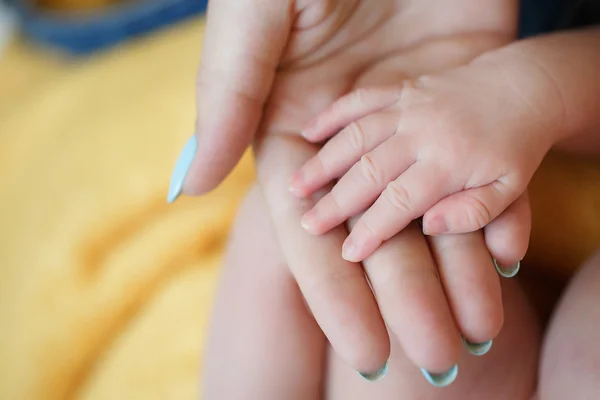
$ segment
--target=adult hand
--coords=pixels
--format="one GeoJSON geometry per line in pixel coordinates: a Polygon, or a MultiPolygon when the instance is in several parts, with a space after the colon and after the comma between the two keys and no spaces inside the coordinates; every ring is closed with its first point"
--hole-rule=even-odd
{"type": "MultiPolygon", "coordinates": [[[[374,293],[382,293],[380,284],[401,297],[378,297],[379,309],[361,266],[342,260],[339,250],[347,232],[340,228],[318,238],[308,235],[300,226],[300,218],[317,200],[301,201],[288,194],[287,185],[290,175],[317,151],[298,135],[308,120],[341,95],[355,88],[379,84],[394,83],[413,76],[463,64],[484,51],[512,39],[516,17],[515,6],[500,0],[482,6],[470,0],[459,0],[441,5],[434,1],[383,0],[376,2],[353,0],[221,0],[210,2],[203,58],[198,77],[198,114],[196,142],[192,141],[180,159],[170,194],[171,201],[177,196],[182,184],[185,194],[201,194],[214,188],[234,166],[249,143],[254,140],[259,180],[271,212],[283,251],[311,310],[333,346],[348,363],[363,373],[374,373],[384,364],[389,352],[389,342],[384,320],[408,352],[409,357],[418,365],[434,372],[444,371],[456,362],[459,348],[458,333],[439,283],[435,284],[429,268],[428,277],[412,281],[412,297],[404,289],[408,281],[401,281],[402,275],[387,280],[390,270],[376,268],[383,262],[374,258],[365,263],[374,293]],[[414,324],[406,325],[407,307],[400,306],[403,300],[430,312],[411,319],[414,324]],[[419,298],[433,298],[427,293],[437,293],[430,304],[420,303],[419,298]]],[[[522,257],[526,246],[527,225],[513,223],[524,215],[517,211],[493,222],[486,233],[487,244],[493,256],[502,264],[511,264],[522,257]]],[[[492,323],[467,332],[468,339],[476,341],[494,334],[502,323],[500,317],[492,323]]],[[[393,263],[410,264],[410,258],[404,253],[392,257],[393,263]]],[[[499,297],[493,294],[490,305],[498,311],[499,297]]],[[[461,318],[454,316],[462,332],[461,318]]]]}

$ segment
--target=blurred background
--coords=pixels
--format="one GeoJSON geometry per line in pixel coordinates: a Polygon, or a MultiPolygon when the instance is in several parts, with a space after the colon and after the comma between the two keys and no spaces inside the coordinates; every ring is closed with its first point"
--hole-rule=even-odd
{"type": "MultiPolygon", "coordinates": [[[[0,0],[0,400],[117,399],[198,399],[202,351],[219,265],[237,204],[255,177],[248,156],[217,191],[198,199],[180,198],[173,206],[166,203],[167,186],[177,154],[193,130],[195,115],[195,72],[202,52],[205,0],[0,0]]],[[[596,162],[555,154],[546,161],[531,185],[534,231],[526,266],[545,265],[558,277],[568,276],[595,248],[600,239],[600,165],[596,162]]]]}
{"type": "Polygon", "coordinates": [[[181,0],[40,0],[34,3],[1,3],[0,20],[0,400],[105,399],[197,399],[204,333],[223,247],[238,202],[254,175],[247,159],[217,191],[198,199],[180,198],[174,205],[166,205],[166,194],[171,171],[180,149],[195,128],[195,75],[201,53],[204,2],[181,0]]]}

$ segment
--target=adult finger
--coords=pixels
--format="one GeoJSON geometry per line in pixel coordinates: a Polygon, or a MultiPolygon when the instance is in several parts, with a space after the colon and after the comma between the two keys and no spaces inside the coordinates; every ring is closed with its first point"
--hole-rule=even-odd
{"type": "Polygon", "coordinates": [[[531,211],[527,191],[510,206],[499,216],[484,228],[485,240],[490,253],[494,260],[494,263],[499,274],[504,277],[509,278],[515,276],[518,272],[520,268],[520,263],[526,253],[528,248],[531,230],[531,211]]]}
{"type": "Polygon", "coordinates": [[[288,135],[269,134],[255,147],[258,175],[283,253],[294,276],[315,318],[334,348],[347,363],[362,373],[371,374],[380,370],[387,360],[389,353],[389,337],[361,265],[348,262],[340,258],[340,248],[346,234],[345,228],[340,227],[320,237],[311,236],[300,225],[300,216],[314,204],[315,199],[299,199],[291,195],[287,189],[287,184],[293,172],[308,159],[316,154],[316,148],[301,138],[288,135]]]}
{"type": "Polygon", "coordinates": [[[416,225],[411,223],[407,228],[384,243],[379,249],[363,262],[364,267],[378,302],[381,312],[386,323],[397,338],[408,358],[432,375],[442,374],[452,369],[459,359],[460,349],[460,337],[454,321],[425,238],[416,225]]]}
{"type": "Polygon", "coordinates": [[[468,350],[475,354],[480,355],[490,349],[492,339],[498,335],[503,324],[503,312],[500,282],[484,240],[482,233],[477,232],[455,235],[443,235],[429,237],[430,247],[436,261],[445,292],[456,322],[466,342],[468,350]]]}
{"type": "Polygon", "coordinates": [[[203,371],[202,399],[209,400],[238,399],[256,399],[317,400],[321,398],[322,381],[326,340],[322,332],[305,306],[304,301],[279,249],[266,205],[256,187],[241,205],[236,222],[231,232],[210,326],[210,343],[206,347],[203,371]]]}
{"type": "Polygon", "coordinates": [[[202,194],[214,188],[233,168],[253,138],[261,118],[264,104],[269,94],[281,56],[288,39],[294,16],[294,0],[220,0],[209,2],[206,30],[202,58],[197,79],[197,107],[198,111],[195,136],[182,155],[189,164],[186,168],[180,168],[173,177],[169,198],[172,202],[178,193],[177,187],[190,195],[202,194]]]}

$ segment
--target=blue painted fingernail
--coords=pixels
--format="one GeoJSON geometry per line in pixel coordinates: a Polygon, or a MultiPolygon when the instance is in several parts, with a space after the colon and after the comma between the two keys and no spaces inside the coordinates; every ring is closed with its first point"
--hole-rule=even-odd
{"type": "Polygon", "coordinates": [[[431,373],[424,369],[421,369],[421,371],[426,380],[432,385],[436,387],[445,387],[449,385],[454,382],[458,374],[458,366],[456,363],[452,368],[445,372],[444,373],[436,374],[431,373]]]}
{"type": "Polygon", "coordinates": [[[482,356],[489,352],[493,344],[493,340],[489,340],[482,343],[478,343],[470,342],[462,336],[462,341],[464,346],[470,354],[478,356],[482,356]]]}
{"type": "Polygon", "coordinates": [[[387,374],[388,368],[388,364],[386,360],[386,362],[381,369],[380,367],[378,371],[369,374],[358,372],[361,377],[368,381],[373,382],[380,380],[387,374]]]}
{"type": "Polygon", "coordinates": [[[522,261],[519,261],[515,264],[509,267],[505,268],[502,267],[498,264],[496,259],[494,257],[493,262],[495,267],[497,271],[502,277],[507,278],[511,278],[515,276],[516,276],[520,269],[520,262],[522,261]]]}
{"type": "Polygon", "coordinates": [[[197,151],[197,140],[195,134],[187,141],[176,162],[172,175],[167,198],[167,202],[171,203],[177,199],[180,193],[187,173],[197,151]]]}

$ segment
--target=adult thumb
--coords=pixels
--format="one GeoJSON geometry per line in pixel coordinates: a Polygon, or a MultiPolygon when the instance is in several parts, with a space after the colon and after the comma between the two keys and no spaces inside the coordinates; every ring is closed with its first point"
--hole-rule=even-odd
{"type": "Polygon", "coordinates": [[[270,92],[278,65],[289,35],[293,21],[294,11],[293,0],[219,0],[209,2],[203,52],[197,80],[197,117],[195,137],[186,145],[178,162],[172,179],[169,200],[174,200],[182,188],[184,193],[190,195],[202,194],[211,190],[219,184],[234,167],[252,140],[262,116],[263,107],[270,92]]]}

